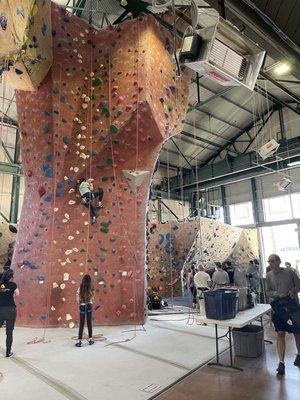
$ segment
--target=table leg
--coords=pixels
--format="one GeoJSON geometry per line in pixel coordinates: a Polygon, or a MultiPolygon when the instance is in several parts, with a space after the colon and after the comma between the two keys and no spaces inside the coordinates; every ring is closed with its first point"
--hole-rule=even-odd
{"type": "Polygon", "coordinates": [[[232,346],[232,329],[233,328],[229,327],[229,342],[230,358],[230,363],[231,367],[233,365],[233,361],[232,346]]]}
{"type": "MultiPolygon", "coordinates": [[[[269,344],[273,344],[273,342],[269,340],[265,339],[264,338],[264,342],[269,344]]],[[[260,317],[261,322],[261,326],[264,327],[263,324],[263,316],[260,317]]]]}
{"type": "Polygon", "coordinates": [[[226,368],[229,368],[240,371],[244,371],[241,368],[234,366],[233,362],[232,343],[232,335],[231,328],[229,328],[228,333],[225,335],[219,337],[218,334],[218,327],[216,323],[215,325],[215,329],[216,349],[216,362],[209,362],[208,365],[211,366],[218,366],[226,368]],[[230,347],[230,365],[225,365],[219,362],[219,347],[218,340],[226,336],[227,338],[227,334],[230,336],[228,336],[230,347]]]}
{"type": "Polygon", "coordinates": [[[216,345],[216,355],[217,363],[219,363],[219,352],[218,339],[219,341],[218,332],[218,328],[216,323],[215,325],[215,329],[216,345]]]}

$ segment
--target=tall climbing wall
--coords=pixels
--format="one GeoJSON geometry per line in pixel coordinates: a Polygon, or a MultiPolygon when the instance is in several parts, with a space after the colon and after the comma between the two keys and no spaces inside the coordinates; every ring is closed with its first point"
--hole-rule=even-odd
{"type": "Polygon", "coordinates": [[[195,220],[182,222],[172,221],[162,224],[158,224],[153,234],[149,230],[147,235],[148,243],[147,251],[148,261],[148,286],[159,290],[162,295],[169,296],[178,296],[182,294],[180,273],[186,261],[197,263],[200,259],[205,267],[213,267],[215,262],[222,262],[226,260],[231,260],[234,265],[245,266],[252,260],[258,257],[258,245],[255,239],[255,230],[249,232],[240,228],[224,224],[214,220],[202,217],[195,220]]]}
{"type": "Polygon", "coordinates": [[[13,262],[21,295],[18,305],[18,324],[30,326],[73,326],[78,320],[76,292],[82,277],[87,271],[92,276],[95,289],[94,310],[94,323],[103,324],[140,323],[145,319],[145,216],[150,181],[156,158],[164,140],[180,132],[186,109],[188,96],[188,76],[177,79],[170,53],[172,40],[168,33],[152,17],[128,21],[107,30],[97,30],[53,4],[52,9],[53,67],[36,93],[17,92],[18,115],[21,127],[21,142],[22,160],[25,179],[25,194],[14,258],[13,262]],[[96,224],[91,225],[87,208],[83,205],[76,189],[76,179],[94,177],[94,187],[102,187],[104,191],[103,206],[96,224]]]}

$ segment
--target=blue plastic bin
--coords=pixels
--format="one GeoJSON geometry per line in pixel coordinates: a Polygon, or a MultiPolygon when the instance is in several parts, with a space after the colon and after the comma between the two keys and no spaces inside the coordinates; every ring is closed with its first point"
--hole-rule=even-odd
{"type": "Polygon", "coordinates": [[[230,319],[235,317],[236,315],[237,291],[230,289],[218,289],[216,290],[208,291],[204,292],[204,296],[206,313],[206,317],[210,319],[221,320],[230,319]]]}

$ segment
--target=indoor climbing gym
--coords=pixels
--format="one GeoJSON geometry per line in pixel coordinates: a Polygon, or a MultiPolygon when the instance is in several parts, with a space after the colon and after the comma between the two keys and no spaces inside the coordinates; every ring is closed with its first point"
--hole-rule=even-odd
{"type": "Polygon", "coordinates": [[[300,0],[0,0],[0,400],[253,400],[300,400],[300,0]]]}

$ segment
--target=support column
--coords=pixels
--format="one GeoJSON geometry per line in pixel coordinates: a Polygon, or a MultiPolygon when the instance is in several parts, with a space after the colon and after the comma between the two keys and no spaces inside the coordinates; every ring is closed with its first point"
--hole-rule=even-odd
{"type": "Polygon", "coordinates": [[[255,178],[251,178],[251,186],[252,196],[253,212],[254,222],[256,226],[260,221],[260,213],[259,211],[263,208],[260,208],[260,203],[257,194],[257,189],[256,182],[255,178]]]}
{"type": "Polygon", "coordinates": [[[221,191],[222,207],[223,205],[224,213],[224,222],[227,224],[231,224],[231,221],[229,208],[227,204],[226,195],[225,186],[223,185],[220,186],[221,191]]]}

